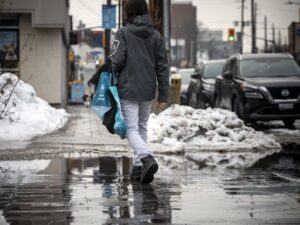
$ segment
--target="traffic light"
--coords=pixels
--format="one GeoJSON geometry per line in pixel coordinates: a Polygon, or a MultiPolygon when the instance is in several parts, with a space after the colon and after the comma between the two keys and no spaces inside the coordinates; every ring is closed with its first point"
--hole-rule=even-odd
{"type": "Polygon", "coordinates": [[[232,41],[230,42],[235,41],[235,29],[233,28],[229,28],[228,31],[228,41],[232,41]]]}

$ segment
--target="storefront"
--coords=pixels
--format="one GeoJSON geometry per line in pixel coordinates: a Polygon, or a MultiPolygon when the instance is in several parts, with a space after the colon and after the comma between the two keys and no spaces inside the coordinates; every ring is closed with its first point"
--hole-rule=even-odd
{"type": "Polygon", "coordinates": [[[17,74],[19,74],[19,58],[20,60],[19,53],[19,19],[17,14],[3,14],[1,15],[0,26],[0,72],[9,72],[17,74]]]}

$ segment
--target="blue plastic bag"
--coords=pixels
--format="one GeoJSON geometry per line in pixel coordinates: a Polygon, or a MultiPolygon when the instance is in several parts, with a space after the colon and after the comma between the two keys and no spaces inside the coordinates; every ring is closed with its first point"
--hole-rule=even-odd
{"type": "Polygon", "coordinates": [[[111,104],[108,96],[107,93],[108,90],[111,85],[111,74],[107,72],[102,72],[100,77],[99,81],[95,94],[93,98],[91,107],[102,120],[104,115],[104,114],[111,109],[111,104]]]}
{"type": "Polygon", "coordinates": [[[107,72],[102,72],[96,92],[92,102],[92,108],[101,119],[106,127],[110,133],[119,135],[123,139],[125,138],[127,129],[121,109],[120,99],[118,93],[115,76],[111,73],[107,72]]]}
{"type": "Polygon", "coordinates": [[[114,99],[116,106],[117,109],[115,115],[115,121],[113,126],[115,133],[119,135],[122,139],[124,139],[126,135],[127,127],[125,123],[123,115],[121,109],[120,99],[118,93],[117,86],[111,86],[109,89],[114,99]]]}

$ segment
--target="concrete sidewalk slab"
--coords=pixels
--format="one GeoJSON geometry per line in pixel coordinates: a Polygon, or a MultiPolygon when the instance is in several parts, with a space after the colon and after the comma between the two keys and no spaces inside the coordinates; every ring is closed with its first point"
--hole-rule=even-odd
{"type": "Polygon", "coordinates": [[[131,155],[132,153],[131,149],[126,139],[122,140],[119,136],[111,134],[106,129],[101,120],[91,108],[86,108],[81,105],[71,105],[67,107],[67,111],[70,115],[69,121],[65,127],[56,132],[44,136],[38,137],[29,142],[11,143],[3,143],[3,146],[8,146],[7,150],[2,148],[0,159],[13,159],[23,157],[27,159],[34,158],[45,157],[50,158],[55,156],[55,158],[66,157],[77,155],[83,156],[84,155],[104,156],[119,155],[119,156],[126,155],[131,155]],[[16,146],[16,149],[12,150],[12,146],[16,146]]]}

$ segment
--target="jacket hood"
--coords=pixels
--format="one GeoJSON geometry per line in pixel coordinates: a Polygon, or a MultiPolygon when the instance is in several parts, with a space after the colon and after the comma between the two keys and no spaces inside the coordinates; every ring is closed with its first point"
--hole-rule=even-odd
{"type": "Polygon", "coordinates": [[[146,15],[138,16],[134,18],[133,22],[128,25],[128,27],[129,31],[130,31],[136,35],[141,37],[146,38],[153,34],[154,32],[153,24],[149,15],[147,13],[146,15]]]}

